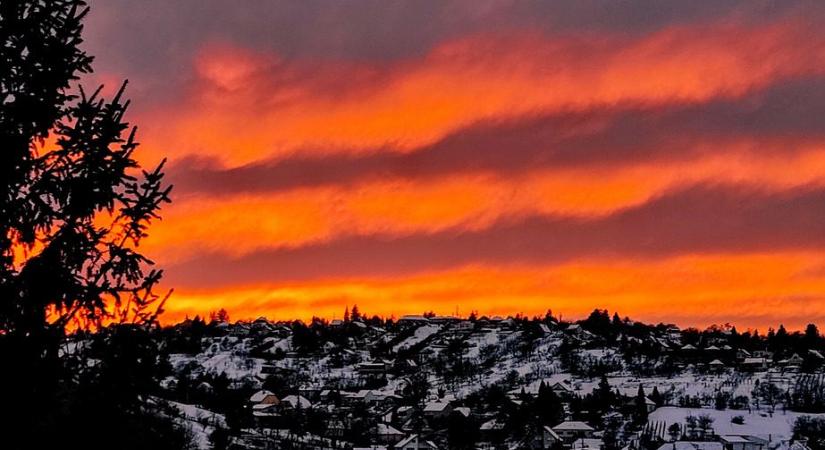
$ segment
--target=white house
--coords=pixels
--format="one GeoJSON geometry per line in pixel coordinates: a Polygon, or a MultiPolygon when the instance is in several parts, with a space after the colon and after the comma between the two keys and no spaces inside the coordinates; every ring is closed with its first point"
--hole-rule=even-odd
{"type": "Polygon", "coordinates": [[[584,422],[578,421],[566,421],[551,428],[564,442],[571,442],[580,438],[592,438],[595,429],[584,422]]]}

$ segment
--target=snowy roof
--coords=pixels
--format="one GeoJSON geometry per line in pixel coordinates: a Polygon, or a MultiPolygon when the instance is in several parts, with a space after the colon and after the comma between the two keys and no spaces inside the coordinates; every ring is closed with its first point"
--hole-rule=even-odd
{"type": "Polygon", "coordinates": [[[578,421],[565,421],[551,428],[555,431],[592,431],[595,429],[584,422],[578,421]]]}
{"type": "Polygon", "coordinates": [[[743,362],[745,364],[763,364],[766,362],[766,358],[758,357],[752,357],[748,358],[745,358],[743,362]]]}
{"type": "Polygon", "coordinates": [[[399,430],[388,424],[381,423],[376,426],[376,433],[379,435],[403,435],[404,433],[399,430]]]}
{"type": "Polygon", "coordinates": [[[495,418],[484,423],[480,426],[480,430],[486,430],[484,431],[494,430],[498,430],[503,429],[505,425],[497,420],[495,418]]]}
{"type": "Polygon", "coordinates": [[[728,443],[749,443],[752,442],[748,439],[742,436],[734,435],[724,435],[720,436],[720,438],[723,442],[728,443]]]}
{"type": "Polygon", "coordinates": [[[557,440],[561,439],[560,438],[556,432],[550,427],[545,425],[543,428],[544,432],[545,432],[549,434],[557,440]]]}
{"type": "Polygon", "coordinates": [[[574,390],[573,389],[567,382],[563,381],[559,381],[550,385],[551,389],[558,390],[562,390],[571,392],[574,390]]]}
{"type": "Polygon", "coordinates": [[[425,406],[424,411],[427,412],[439,412],[443,411],[449,406],[449,402],[430,402],[425,406]]]}
{"type": "Polygon", "coordinates": [[[688,344],[684,346],[683,345],[682,350],[695,350],[696,348],[696,347],[690,344],[688,344]]]}
{"type": "Polygon", "coordinates": [[[712,365],[716,365],[716,366],[720,365],[724,365],[719,359],[715,359],[708,364],[712,365]]]}
{"type": "Polygon", "coordinates": [[[601,439],[593,438],[580,438],[575,441],[571,446],[572,449],[601,449],[604,444],[601,439]]]}
{"type": "Polygon", "coordinates": [[[254,403],[258,403],[264,400],[267,396],[271,395],[275,395],[270,391],[266,390],[260,390],[252,395],[249,400],[249,401],[254,403]]]}
{"type": "Polygon", "coordinates": [[[423,316],[419,315],[404,315],[398,320],[401,321],[413,321],[426,322],[430,322],[428,321],[430,320],[423,316]]]}
{"type": "Polygon", "coordinates": [[[702,442],[680,441],[673,443],[667,443],[660,446],[658,450],[722,450],[723,446],[721,442],[702,442]]]}
{"type": "Polygon", "coordinates": [[[312,406],[311,402],[303,396],[297,395],[289,395],[282,400],[282,403],[286,403],[295,408],[296,408],[300,405],[301,408],[308,408],[312,406]]]}

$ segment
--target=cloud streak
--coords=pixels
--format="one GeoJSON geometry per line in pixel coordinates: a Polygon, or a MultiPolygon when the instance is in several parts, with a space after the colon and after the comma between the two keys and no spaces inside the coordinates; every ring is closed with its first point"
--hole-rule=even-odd
{"type": "Polygon", "coordinates": [[[698,104],[672,104],[661,106],[627,105],[514,119],[479,123],[461,129],[428,146],[408,152],[377,148],[326,156],[300,155],[225,168],[215,161],[194,159],[182,161],[172,168],[172,178],[188,192],[203,192],[215,195],[229,195],[240,192],[262,192],[386,179],[427,179],[463,173],[502,173],[510,175],[549,168],[598,168],[624,166],[646,162],[687,161],[701,157],[740,149],[743,141],[755,153],[795,153],[812,146],[825,144],[825,78],[788,81],[738,99],[721,99],[698,104]]]}
{"type": "Polygon", "coordinates": [[[140,160],[149,166],[168,155],[175,197],[143,248],[167,269],[167,281],[178,293],[168,305],[173,317],[224,305],[244,316],[328,314],[356,301],[379,313],[451,312],[456,305],[506,315],[515,303],[536,314],[556,305],[571,315],[604,306],[653,320],[668,316],[698,325],[739,311],[747,325],[762,323],[777,313],[791,320],[825,316],[825,286],[821,283],[825,185],[825,33],[821,28],[825,7],[816,1],[756,2],[739,0],[614,2],[609,0],[509,1],[428,0],[405,3],[358,0],[355,5],[323,0],[232,3],[219,0],[144,1],[139,9],[125,0],[94,0],[86,37],[99,72],[82,81],[113,86],[130,77],[131,119],[140,126],[140,160]],[[704,312],[708,304],[721,306],[718,316],[704,312]],[[665,298],[672,309],[656,309],[665,298]]]}
{"type": "Polygon", "coordinates": [[[329,242],[290,249],[263,250],[230,260],[223,254],[203,254],[196,259],[170,267],[171,282],[185,286],[221,285],[231,283],[242,284],[366,276],[389,276],[458,267],[470,264],[551,264],[592,257],[641,259],[656,258],[685,254],[724,252],[751,252],[781,250],[807,250],[821,248],[825,240],[825,190],[766,193],[727,187],[696,187],[665,195],[642,205],[599,219],[574,219],[562,217],[532,217],[517,221],[505,221],[475,232],[448,230],[436,233],[401,237],[374,235],[343,238],[329,242]]]}

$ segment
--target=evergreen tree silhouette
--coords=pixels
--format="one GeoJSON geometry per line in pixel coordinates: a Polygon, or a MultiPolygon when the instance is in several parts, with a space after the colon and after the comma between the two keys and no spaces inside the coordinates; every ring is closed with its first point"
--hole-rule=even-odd
{"type": "MultiPolygon", "coordinates": [[[[123,119],[129,103],[123,98],[125,83],[109,101],[102,98],[100,87],[89,95],[76,85],[80,75],[91,71],[92,58],[81,49],[83,21],[89,10],[83,0],[0,1],[0,228],[0,355],[3,359],[0,384],[8,413],[0,423],[5,448],[47,448],[48,444],[61,444],[68,434],[67,422],[90,427],[74,409],[85,403],[70,395],[81,395],[77,384],[83,377],[58,354],[68,328],[97,328],[114,323],[152,324],[166,299],[154,290],[163,273],[137,249],[162,204],[169,201],[170,187],[164,184],[162,166],[143,171],[133,156],[136,147],[135,130],[123,119]]],[[[132,368],[104,365],[104,375],[90,377],[89,383],[132,368]]],[[[118,393],[131,398],[103,399],[133,402],[138,396],[131,388],[118,393]]],[[[130,354],[140,348],[128,339],[120,350],[130,354]]],[[[115,410],[128,414],[125,404],[117,403],[115,410]]],[[[91,441],[85,448],[96,448],[91,441]]]]}

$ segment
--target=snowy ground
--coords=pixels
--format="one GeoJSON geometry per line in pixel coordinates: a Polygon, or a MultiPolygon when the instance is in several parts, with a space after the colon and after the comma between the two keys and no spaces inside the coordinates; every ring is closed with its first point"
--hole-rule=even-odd
{"type": "Polygon", "coordinates": [[[778,441],[790,439],[794,422],[800,415],[812,415],[800,413],[776,411],[772,417],[765,411],[755,411],[750,413],[746,410],[721,410],[702,408],[661,407],[651,413],[648,420],[652,422],[660,421],[665,422],[665,430],[670,424],[677,423],[684,424],[687,416],[707,415],[714,419],[713,428],[718,435],[751,435],[774,441],[778,441]],[[736,416],[743,416],[744,424],[740,425],[732,423],[731,419],[736,416]]]}

